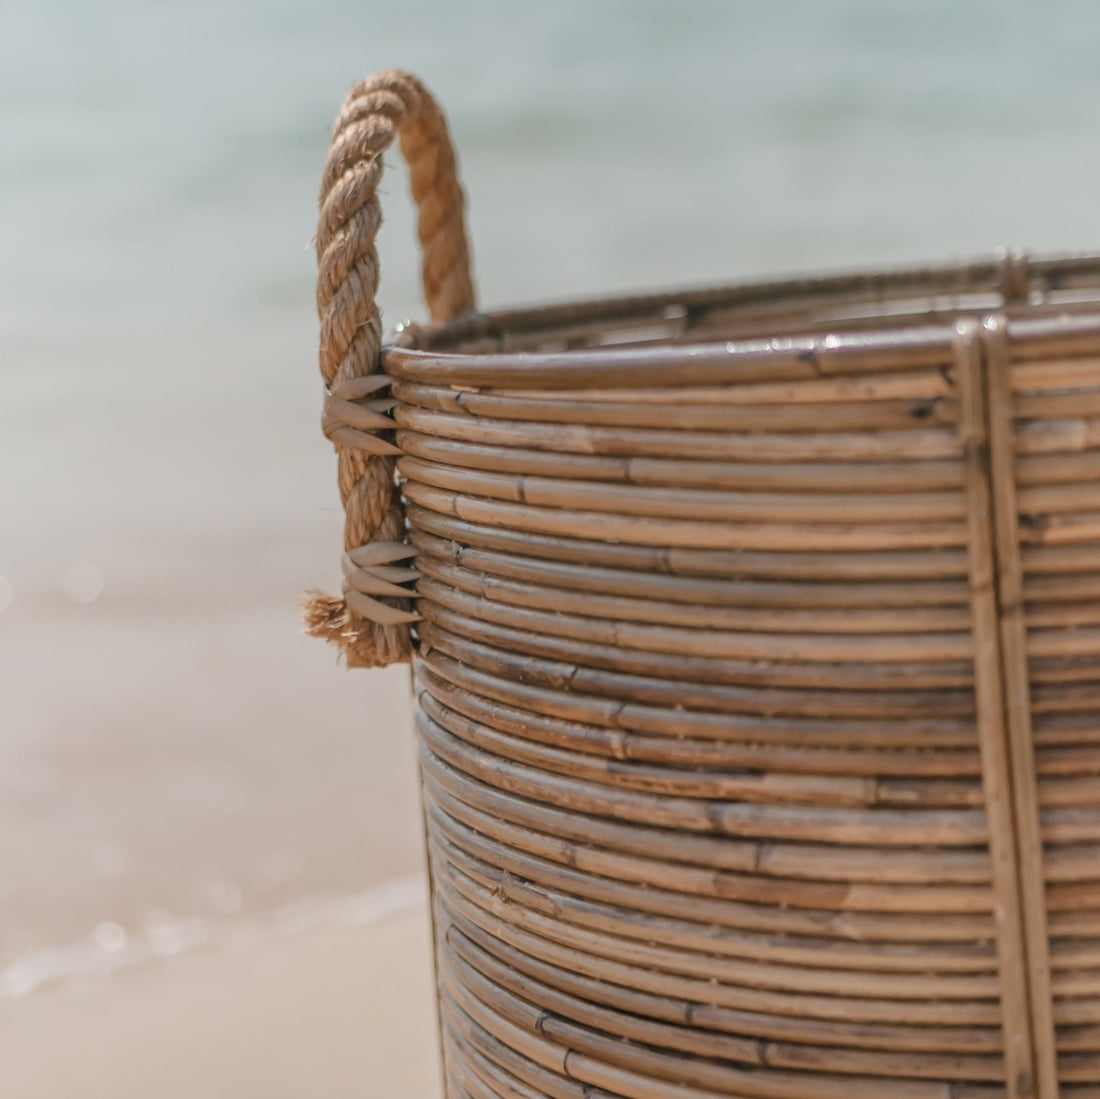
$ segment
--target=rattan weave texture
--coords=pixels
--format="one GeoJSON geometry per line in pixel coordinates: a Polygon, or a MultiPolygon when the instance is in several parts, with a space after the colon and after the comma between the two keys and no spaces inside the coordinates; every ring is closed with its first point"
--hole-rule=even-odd
{"type": "MultiPolygon", "coordinates": [[[[367,627],[409,631],[415,678],[448,1094],[453,1099],[701,1099],[705,1097],[971,1099],[1100,1095],[1100,256],[1031,257],[1009,251],[989,260],[456,317],[398,331],[361,387],[390,471],[396,463],[408,547],[372,552],[349,544],[351,587],[405,617],[367,627]]],[[[355,648],[356,614],[333,600],[313,626],[355,648]]],[[[384,74],[352,93],[369,106],[405,74],[384,74]]]]}

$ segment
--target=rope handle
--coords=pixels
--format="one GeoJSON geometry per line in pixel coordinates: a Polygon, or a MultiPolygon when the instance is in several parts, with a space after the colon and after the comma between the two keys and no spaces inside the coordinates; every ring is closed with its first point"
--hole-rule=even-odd
{"type": "Polygon", "coordinates": [[[444,321],[475,307],[464,215],[464,201],[452,145],[442,111],[422,81],[408,73],[392,70],[375,74],[351,89],[337,117],[322,180],[316,247],[318,259],[317,306],[320,319],[320,370],[326,386],[321,427],[337,451],[339,491],[346,511],[342,598],[311,590],[303,597],[302,610],[308,633],[338,644],[350,667],[381,666],[410,659],[410,625],[419,618],[411,609],[409,584],[419,575],[407,562],[416,552],[405,540],[405,521],[393,465],[400,451],[390,440],[395,425],[390,413],[396,402],[388,394],[389,378],[380,370],[381,321],[376,299],[380,272],[375,240],[382,219],[377,191],[383,172],[383,154],[396,136],[409,167],[412,193],[417,206],[424,295],[433,321],[444,321]]]}

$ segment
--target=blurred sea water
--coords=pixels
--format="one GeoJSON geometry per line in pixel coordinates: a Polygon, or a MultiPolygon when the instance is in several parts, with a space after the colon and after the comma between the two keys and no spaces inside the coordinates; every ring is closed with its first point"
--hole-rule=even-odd
{"type": "MultiPolygon", "coordinates": [[[[107,957],[135,940],[185,943],[188,931],[326,898],[333,903],[417,872],[419,843],[404,672],[345,676],[322,647],[298,637],[295,601],[303,586],[335,585],[340,522],[332,455],[320,434],[310,242],[329,123],[350,84],[373,69],[399,65],[423,75],[449,112],[466,186],[481,302],[492,306],[901,260],[946,258],[1018,243],[1037,251],[1100,246],[1094,192],[1100,173],[1100,14],[1088,0],[889,4],[867,0],[510,2],[238,0],[10,0],[0,8],[0,665],[0,974],[27,974],[26,958],[52,958],[51,980],[81,944],[107,957]]],[[[387,324],[420,312],[416,255],[405,169],[393,155],[385,182],[381,301],[387,324]]],[[[34,977],[6,985],[12,995],[33,990],[34,977]]]]}

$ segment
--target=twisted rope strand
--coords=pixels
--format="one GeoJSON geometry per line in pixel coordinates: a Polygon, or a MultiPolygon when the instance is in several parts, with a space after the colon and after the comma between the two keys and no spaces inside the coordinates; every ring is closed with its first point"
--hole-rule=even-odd
{"type": "Polygon", "coordinates": [[[474,298],[464,220],[464,199],[444,115],[420,80],[400,71],[385,71],[368,78],[351,90],[338,115],[322,179],[316,247],[318,259],[317,306],[320,322],[320,369],[327,389],[321,427],[337,450],[339,492],[346,512],[343,597],[307,592],[301,605],[308,632],[340,645],[350,667],[379,666],[410,659],[410,625],[418,619],[399,585],[417,579],[416,571],[399,565],[414,555],[404,538],[404,516],[394,477],[395,454],[386,377],[380,372],[381,320],[376,302],[380,269],[375,241],[382,217],[377,193],[383,170],[383,153],[397,137],[410,171],[411,190],[417,206],[424,292],[433,321],[443,321],[473,308],[474,298]]]}

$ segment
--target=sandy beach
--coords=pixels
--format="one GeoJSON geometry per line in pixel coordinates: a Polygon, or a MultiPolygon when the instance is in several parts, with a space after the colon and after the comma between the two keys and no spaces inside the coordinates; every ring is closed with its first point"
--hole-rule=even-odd
{"type": "MultiPolygon", "coordinates": [[[[219,636],[235,653],[222,678],[206,663],[203,690],[190,694],[168,688],[183,642],[169,624],[131,629],[106,595],[88,610],[99,631],[66,630],[68,664],[81,667],[89,685],[117,682],[117,667],[143,667],[146,675],[126,692],[88,690],[80,707],[75,696],[43,693],[40,677],[7,675],[3,697],[24,730],[40,734],[32,770],[10,739],[0,835],[0,1098],[5,1099],[288,1099],[387,1095],[431,1098],[438,1093],[436,1043],[407,669],[355,677],[337,672],[325,647],[299,637],[292,604],[234,627],[223,617],[219,636]],[[249,712],[224,722],[204,723],[201,709],[249,712]],[[248,663],[253,691],[242,697],[236,680],[248,663]],[[266,682],[264,665],[284,668],[283,676],[266,682]],[[49,791],[37,785],[35,771],[50,773],[49,791]]],[[[60,655],[54,619],[0,636],[0,659],[9,671],[60,655]]]]}
{"type": "Polygon", "coordinates": [[[440,1093],[426,906],[419,903],[368,926],[320,928],[268,941],[222,946],[95,980],[69,983],[17,1004],[0,1001],[0,1094],[6,1099],[149,1099],[312,1099],[357,1099],[373,1095],[432,1099],[440,1093]]]}

